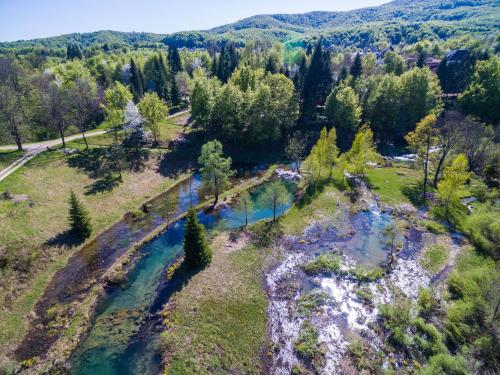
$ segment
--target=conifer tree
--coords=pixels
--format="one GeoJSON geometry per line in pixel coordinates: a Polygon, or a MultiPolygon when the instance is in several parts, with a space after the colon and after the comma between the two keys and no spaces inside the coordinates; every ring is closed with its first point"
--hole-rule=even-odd
{"type": "Polygon", "coordinates": [[[171,70],[173,76],[182,70],[182,64],[178,49],[174,46],[170,46],[172,47],[169,47],[169,52],[168,57],[169,63],[171,70]]]}
{"type": "Polygon", "coordinates": [[[172,76],[171,90],[170,93],[171,102],[173,106],[177,106],[180,104],[181,100],[180,94],[178,89],[176,81],[175,76],[172,76]]]}
{"type": "Polygon", "coordinates": [[[71,191],[70,196],[69,205],[70,203],[69,216],[69,220],[71,231],[77,235],[82,238],[88,238],[92,232],[92,228],[88,212],[84,205],[81,202],[73,191],[71,191]]]}
{"type": "Polygon", "coordinates": [[[302,116],[307,118],[311,117],[314,113],[317,105],[323,105],[327,96],[331,89],[332,83],[332,78],[330,68],[330,54],[328,50],[324,51],[322,47],[322,40],[319,40],[313,53],[309,67],[305,76],[302,91],[303,104],[302,109],[302,116]]]}
{"type": "Polygon", "coordinates": [[[211,262],[212,254],[205,237],[205,228],[199,221],[195,208],[191,207],[187,213],[183,246],[185,255],[185,263],[192,268],[202,268],[206,266],[211,262]]]}
{"type": "Polygon", "coordinates": [[[133,59],[131,59],[130,66],[130,72],[131,76],[130,79],[131,91],[133,95],[135,104],[140,101],[144,95],[144,85],[143,80],[142,73],[137,65],[133,59]]]}
{"type": "Polygon", "coordinates": [[[361,57],[359,53],[357,53],[354,61],[350,69],[350,73],[353,77],[355,79],[359,79],[357,78],[361,77],[362,71],[362,62],[361,57]]]}

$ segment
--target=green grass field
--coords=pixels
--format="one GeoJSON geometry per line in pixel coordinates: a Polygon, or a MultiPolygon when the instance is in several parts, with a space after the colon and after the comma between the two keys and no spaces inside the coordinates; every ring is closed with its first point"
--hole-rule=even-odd
{"type": "Polygon", "coordinates": [[[369,182],[370,182],[372,191],[379,196],[381,200],[391,205],[396,204],[411,203],[411,199],[408,197],[418,191],[418,183],[421,178],[421,174],[420,170],[411,169],[406,167],[389,167],[387,168],[369,168],[366,173],[369,182]]]}
{"type": "Polygon", "coordinates": [[[266,314],[267,300],[261,282],[267,252],[249,245],[240,249],[238,245],[230,245],[227,235],[220,235],[212,243],[214,258],[210,266],[205,270],[195,275],[182,290],[171,298],[170,303],[173,309],[167,309],[164,318],[171,329],[163,333],[161,337],[164,348],[168,348],[168,361],[166,374],[211,374],[215,373],[258,374],[262,372],[260,354],[266,344],[267,320],[266,314]]]}

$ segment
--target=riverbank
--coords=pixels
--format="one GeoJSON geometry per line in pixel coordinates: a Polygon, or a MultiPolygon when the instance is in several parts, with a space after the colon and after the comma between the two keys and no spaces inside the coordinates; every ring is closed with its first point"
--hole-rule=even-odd
{"type": "MultiPolygon", "coordinates": [[[[409,361],[407,356],[397,352],[392,343],[391,334],[380,317],[399,307],[400,299],[408,300],[417,315],[423,294],[440,290],[446,297],[446,281],[467,244],[462,237],[449,233],[430,220],[427,214],[413,207],[404,192],[418,183],[419,174],[405,168],[392,167],[369,170],[369,176],[376,190],[363,192],[353,204],[351,192],[338,190],[335,184],[325,184],[302,204],[296,204],[279,221],[271,246],[249,242],[247,233],[230,235],[236,245],[224,238],[215,238],[214,243],[216,261],[210,267],[193,277],[183,289],[172,296],[164,310],[163,357],[168,374],[237,372],[254,373],[270,372],[287,374],[291,371],[298,374],[373,371],[381,366],[388,368],[418,370],[419,363],[409,361]],[[404,199],[388,200],[395,188],[404,199]],[[255,331],[249,329],[255,321],[255,331]],[[391,237],[391,226],[396,234],[391,237]],[[263,322],[268,328],[262,331],[263,322]]],[[[433,329],[423,313],[421,320],[408,322],[413,335],[420,338],[418,330],[433,329]]]]}
{"type": "MultiPolygon", "coordinates": [[[[98,237],[122,218],[124,212],[136,212],[141,205],[187,176],[186,170],[178,166],[187,156],[187,151],[179,157],[179,152],[172,153],[179,161],[174,169],[170,165],[170,152],[161,156],[151,152],[132,168],[123,170],[121,180],[104,189],[100,189],[106,181],[99,173],[99,154],[92,151],[88,154],[69,156],[58,150],[44,152],[0,183],[0,192],[8,192],[0,201],[0,227],[5,228],[0,233],[0,368],[11,368],[13,351],[28,331],[30,322],[37,318],[34,308],[55,274],[64,267],[75,252],[98,237]],[[80,196],[90,213],[94,235],[83,244],[72,240],[67,232],[67,200],[71,189],[80,196]],[[169,168],[162,167],[162,162],[168,162],[169,168]]],[[[185,124],[178,126],[178,134],[185,131],[185,124]]],[[[169,128],[169,136],[174,131],[169,128]]]]}
{"type": "MultiPolygon", "coordinates": [[[[130,246],[124,251],[107,267],[98,274],[94,275],[88,282],[88,286],[70,306],[67,305],[67,297],[65,297],[65,309],[59,309],[56,316],[50,321],[58,321],[60,330],[58,338],[50,347],[42,359],[38,358],[25,362],[26,368],[26,373],[36,373],[48,363],[55,368],[65,366],[66,360],[73,351],[80,339],[88,330],[95,307],[106,288],[113,285],[118,284],[124,280],[129,270],[133,269],[135,263],[138,259],[135,255],[136,251],[163,233],[169,226],[173,225],[186,214],[182,211],[157,226],[148,234],[130,246]],[[66,333],[71,331],[71,335],[66,333]]],[[[227,202],[233,197],[241,192],[261,184],[273,175],[276,166],[272,166],[258,177],[244,180],[222,194],[221,200],[227,202]]],[[[190,200],[187,180],[182,189],[184,198],[190,200]]],[[[197,208],[207,208],[210,204],[210,200],[204,200],[198,204],[197,208]]],[[[197,179],[193,184],[193,192],[200,185],[197,179]]],[[[33,340],[26,348],[39,345],[33,340]]],[[[159,199],[162,203],[166,198],[159,197],[152,200],[153,202],[159,199]]],[[[183,202],[181,207],[188,207],[189,202],[183,202]]],[[[45,339],[38,330],[39,339],[45,339]]],[[[45,324],[55,324],[46,321],[45,324]]]]}

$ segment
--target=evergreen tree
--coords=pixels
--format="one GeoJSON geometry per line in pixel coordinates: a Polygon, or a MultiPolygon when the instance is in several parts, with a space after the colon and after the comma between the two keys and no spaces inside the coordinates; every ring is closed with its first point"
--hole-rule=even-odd
{"type": "Polygon", "coordinates": [[[153,64],[152,81],[154,87],[154,91],[158,94],[159,97],[165,101],[169,99],[166,72],[164,68],[162,68],[162,64],[160,61],[160,57],[155,56],[153,60],[153,64]]]}
{"type": "Polygon", "coordinates": [[[424,53],[423,51],[419,53],[418,58],[416,64],[417,67],[419,68],[423,68],[425,65],[425,61],[426,57],[425,52],[424,53]]]}
{"type": "Polygon", "coordinates": [[[350,69],[350,73],[353,77],[355,79],[359,79],[357,78],[361,77],[362,71],[362,62],[361,57],[359,53],[357,53],[354,61],[350,69]]]}
{"type": "Polygon", "coordinates": [[[69,44],[67,47],[67,58],[68,60],[77,59],[82,59],[83,57],[83,55],[79,45],[77,44],[69,44]]]}
{"type": "Polygon", "coordinates": [[[224,83],[226,83],[237,66],[238,64],[238,55],[236,49],[232,43],[230,43],[223,47],[220,55],[218,61],[217,73],[217,77],[224,83]]]}
{"type": "Polygon", "coordinates": [[[92,232],[92,228],[88,212],[84,205],[81,202],[73,191],[71,191],[70,196],[69,205],[70,203],[69,216],[69,220],[71,231],[77,235],[82,238],[88,238],[92,232]]]}
{"type": "Polygon", "coordinates": [[[332,83],[332,78],[330,70],[330,55],[329,51],[323,51],[321,39],[319,40],[311,58],[311,62],[304,78],[304,81],[302,89],[302,116],[305,118],[310,118],[314,113],[318,105],[323,105],[327,96],[331,89],[332,83]]]}
{"type": "Polygon", "coordinates": [[[131,91],[133,95],[134,102],[138,103],[144,95],[144,85],[143,80],[142,73],[140,69],[135,62],[134,59],[131,59],[130,66],[131,67],[130,72],[131,75],[130,80],[131,91]]]}
{"type": "Polygon", "coordinates": [[[341,84],[348,76],[349,74],[347,68],[344,66],[341,71],[338,77],[337,81],[337,85],[341,84]]]}
{"type": "Polygon", "coordinates": [[[171,90],[170,93],[171,102],[173,106],[177,106],[181,103],[181,99],[180,95],[176,81],[175,76],[172,76],[171,90]]]}
{"type": "Polygon", "coordinates": [[[172,74],[173,76],[182,70],[182,64],[178,49],[174,46],[170,46],[172,47],[169,47],[168,59],[172,74]]]}
{"type": "Polygon", "coordinates": [[[202,268],[207,266],[211,262],[212,254],[205,237],[205,227],[199,222],[197,212],[192,206],[187,213],[183,246],[184,250],[185,258],[184,260],[187,265],[192,268],[202,268]]]}

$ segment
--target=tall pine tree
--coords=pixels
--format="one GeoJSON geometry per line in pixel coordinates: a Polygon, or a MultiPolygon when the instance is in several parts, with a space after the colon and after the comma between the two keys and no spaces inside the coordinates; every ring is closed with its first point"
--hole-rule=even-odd
{"type": "Polygon", "coordinates": [[[169,49],[168,59],[172,74],[174,75],[181,71],[182,69],[182,64],[179,52],[176,46],[170,46],[169,49]]]}
{"type": "Polygon", "coordinates": [[[362,71],[362,62],[361,57],[359,53],[357,53],[354,61],[350,69],[350,74],[354,77],[352,78],[357,79],[361,77],[362,71]]]}
{"type": "Polygon", "coordinates": [[[71,231],[78,236],[82,238],[88,238],[92,232],[92,228],[89,215],[87,210],[81,202],[73,191],[71,191],[70,196],[69,205],[70,203],[69,216],[69,220],[71,231]]]}
{"type": "Polygon", "coordinates": [[[212,254],[205,237],[205,227],[199,222],[197,213],[195,208],[191,207],[188,212],[186,219],[184,240],[183,244],[185,256],[184,262],[191,268],[201,268],[206,266],[211,262],[212,254]]]}
{"type": "Polygon", "coordinates": [[[130,66],[130,75],[131,73],[130,80],[131,91],[134,98],[134,102],[137,103],[141,100],[144,95],[144,86],[142,73],[140,69],[137,65],[133,58],[131,59],[130,66]]]}
{"type": "Polygon", "coordinates": [[[331,90],[332,84],[332,77],[330,67],[330,53],[328,50],[324,51],[322,47],[322,41],[321,38],[318,42],[312,55],[310,64],[305,75],[302,90],[302,118],[310,118],[314,113],[318,105],[323,105],[327,97],[331,90]]]}

